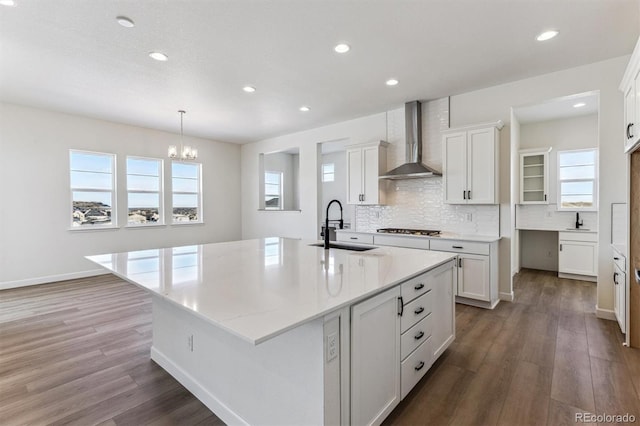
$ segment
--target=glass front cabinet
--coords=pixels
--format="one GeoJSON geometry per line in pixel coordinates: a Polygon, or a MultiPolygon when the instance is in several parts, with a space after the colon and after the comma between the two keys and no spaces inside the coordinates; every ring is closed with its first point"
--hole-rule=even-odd
{"type": "Polygon", "coordinates": [[[549,204],[549,154],[552,148],[543,148],[545,149],[525,150],[520,150],[520,204],[549,204]]]}

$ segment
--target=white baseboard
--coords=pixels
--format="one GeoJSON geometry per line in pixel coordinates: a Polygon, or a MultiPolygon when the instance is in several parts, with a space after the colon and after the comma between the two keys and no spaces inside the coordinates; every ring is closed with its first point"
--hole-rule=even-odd
{"type": "Polygon", "coordinates": [[[111,273],[104,269],[95,269],[86,271],[71,273],[46,276],[26,279],[20,280],[0,282],[0,290],[36,285],[55,282],[101,275],[107,274],[111,273]]]}
{"type": "Polygon", "coordinates": [[[613,310],[605,309],[603,309],[599,308],[596,304],[596,317],[598,318],[616,321],[616,319],[615,314],[613,310]]]}
{"type": "Polygon", "coordinates": [[[215,413],[224,423],[234,425],[250,425],[243,418],[239,416],[212,394],[208,391],[195,379],[154,347],[152,345],[151,350],[151,359],[159,365],[195,396],[199,400],[215,413]]]}
{"type": "Polygon", "coordinates": [[[510,302],[513,302],[514,298],[514,295],[513,291],[511,292],[499,292],[499,299],[502,300],[510,302]]]}
{"type": "Polygon", "coordinates": [[[590,276],[574,274],[566,273],[561,273],[559,272],[557,277],[562,278],[571,279],[585,281],[593,282],[597,282],[597,276],[590,276]]]}

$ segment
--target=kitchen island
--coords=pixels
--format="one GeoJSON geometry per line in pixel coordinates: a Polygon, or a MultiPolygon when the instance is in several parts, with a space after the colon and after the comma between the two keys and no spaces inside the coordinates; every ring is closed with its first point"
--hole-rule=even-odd
{"type": "MultiPolygon", "coordinates": [[[[382,247],[362,252],[310,246],[316,241],[277,238],[251,240],[100,255],[87,257],[124,279],[149,291],[153,302],[153,339],[151,357],[228,424],[339,424],[381,422],[400,399],[400,362],[404,359],[402,372],[416,370],[406,378],[402,391],[406,393],[406,383],[417,381],[453,340],[453,299],[455,254],[390,247],[382,247]],[[372,339],[351,327],[351,312],[366,312],[361,307],[384,295],[391,302],[369,312],[391,332],[398,348],[381,345],[380,354],[390,353],[390,376],[383,371],[370,370],[369,375],[381,375],[398,392],[390,396],[378,389],[366,396],[358,386],[368,382],[356,374],[365,363],[354,357],[352,352],[379,361],[377,354],[358,351],[372,339]],[[421,327],[413,340],[424,339],[417,349],[403,346],[401,354],[400,339],[421,327]],[[422,355],[420,368],[404,368],[405,362],[413,361],[422,355]],[[356,407],[350,400],[355,396],[359,403],[356,407]],[[408,314],[416,315],[414,326],[408,314]]],[[[358,324],[367,325],[367,317],[360,315],[358,324]]],[[[385,335],[372,336],[383,345],[385,335]]]]}

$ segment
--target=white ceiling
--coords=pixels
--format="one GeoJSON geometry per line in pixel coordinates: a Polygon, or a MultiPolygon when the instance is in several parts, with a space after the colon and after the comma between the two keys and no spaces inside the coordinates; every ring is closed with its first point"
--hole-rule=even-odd
{"type": "Polygon", "coordinates": [[[178,109],[187,109],[184,124],[186,134],[224,141],[242,143],[272,137],[400,107],[405,101],[434,99],[623,55],[632,52],[640,27],[639,0],[550,0],[369,0],[217,0],[16,0],[16,7],[0,7],[0,100],[174,132],[180,131],[178,109]],[[559,37],[542,44],[533,38],[548,27],[560,30],[559,37]],[[135,20],[136,28],[123,28],[114,21],[119,14],[135,20]],[[345,41],[353,47],[347,55],[334,54],[333,45],[345,41]],[[162,63],[148,58],[149,51],[166,52],[170,61],[162,63]],[[389,88],[383,83],[394,76],[401,84],[389,88]],[[258,90],[250,95],[241,90],[248,83],[258,90]],[[312,107],[306,114],[297,110],[302,104],[312,107]]]}
{"type": "Polygon", "coordinates": [[[586,92],[588,93],[577,94],[549,100],[542,103],[514,108],[515,115],[521,124],[526,124],[559,119],[563,119],[598,113],[599,105],[599,97],[597,92],[586,92]],[[585,104],[578,108],[573,106],[577,104],[585,104]]]}

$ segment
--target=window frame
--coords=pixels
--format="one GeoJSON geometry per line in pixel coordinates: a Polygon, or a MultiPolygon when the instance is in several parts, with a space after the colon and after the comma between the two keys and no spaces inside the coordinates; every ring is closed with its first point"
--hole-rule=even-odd
{"type": "MultiPolygon", "coordinates": [[[[571,211],[598,211],[598,196],[599,174],[599,149],[597,148],[592,148],[557,151],[557,203],[557,210],[566,212],[571,211]],[[565,153],[577,153],[580,152],[594,152],[594,160],[593,164],[594,170],[594,174],[593,178],[585,179],[586,178],[574,179],[561,179],[561,156],[565,153]],[[574,182],[593,182],[593,191],[592,195],[593,199],[593,205],[590,207],[562,207],[562,183],[570,183],[574,182]]],[[[584,164],[583,166],[589,166],[592,164],[584,164]]]]}
{"type": "Polygon", "coordinates": [[[335,164],[336,163],[333,162],[329,163],[323,163],[321,167],[322,173],[322,181],[323,183],[328,182],[335,182],[335,164]],[[325,170],[325,166],[331,166],[332,170],[331,172],[326,172],[325,170]],[[327,180],[326,177],[331,174],[331,180],[327,180]]]}
{"type": "Polygon", "coordinates": [[[115,153],[111,153],[92,151],[77,149],[69,149],[68,177],[70,205],[69,203],[70,212],[69,216],[70,220],[70,226],[69,230],[76,231],[98,230],[105,229],[113,229],[118,228],[117,211],[117,157],[115,153]],[[76,226],[73,218],[74,212],[74,192],[86,192],[111,193],[111,220],[109,224],[102,224],[80,225],[76,226]],[[91,170],[72,169],[72,157],[74,153],[97,156],[109,157],[111,160],[111,169],[110,173],[102,172],[98,172],[91,170]],[[73,171],[78,172],[83,172],[111,174],[111,189],[106,189],[87,187],[76,187],[72,186],[72,180],[71,176],[73,171]]]}
{"type": "Polygon", "coordinates": [[[284,210],[284,203],[283,182],[284,172],[275,170],[271,171],[272,170],[265,170],[264,175],[264,209],[272,211],[279,211],[284,210]],[[279,190],[279,194],[277,194],[279,199],[279,207],[271,207],[267,206],[267,201],[266,199],[268,195],[266,188],[267,184],[267,174],[279,174],[279,182],[278,186],[279,190]]]}
{"type": "Polygon", "coordinates": [[[164,160],[159,158],[136,156],[126,156],[125,161],[125,188],[126,192],[127,222],[126,227],[136,228],[137,227],[164,226],[165,222],[164,193],[164,160]],[[156,222],[151,222],[140,224],[133,224],[129,223],[129,210],[131,207],[129,204],[129,193],[142,194],[158,194],[158,208],[159,220],[156,222]],[[129,173],[128,159],[148,161],[152,160],[158,162],[158,191],[142,190],[129,190],[129,176],[139,176],[154,177],[156,176],[131,173],[129,173]]]}
{"type": "MultiPolygon", "coordinates": [[[[170,224],[181,226],[183,225],[204,224],[202,192],[202,163],[192,162],[187,162],[179,160],[174,160],[170,162],[171,172],[171,217],[170,224]],[[174,164],[181,164],[195,166],[197,167],[197,192],[181,191],[175,191],[173,181],[176,177],[174,176],[173,167],[174,164]],[[191,195],[196,194],[197,202],[196,210],[198,218],[196,221],[174,221],[174,209],[176,208],[174,204],[174,195],[180,195],[191,195]]],[[[188,179],[186,178],[179,178],[180,179],[188,179]]]]}

